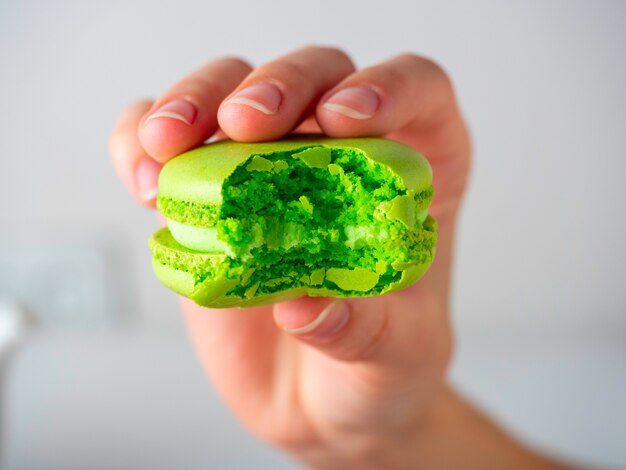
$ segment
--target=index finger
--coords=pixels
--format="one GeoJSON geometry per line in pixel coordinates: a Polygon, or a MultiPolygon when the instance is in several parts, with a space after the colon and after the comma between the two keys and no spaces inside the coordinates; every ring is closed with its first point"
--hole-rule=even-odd
{"type": "Polygon", "coordinates": [[[154,103],[150,110],[140,121],[138,131],[140,142],[147,153],[159,162],[164,162],[175,156],[201,144],[218,129],[217,110],[222,101],[245,77],[252,69],[245,61],[234,58],[224,58],[213,61],[179,81],[154,103]]]}

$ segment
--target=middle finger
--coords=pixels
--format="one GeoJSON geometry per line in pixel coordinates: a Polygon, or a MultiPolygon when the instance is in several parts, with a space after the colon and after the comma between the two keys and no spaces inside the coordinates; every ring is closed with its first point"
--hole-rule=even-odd
{"type": "Polygon", "coordinates": [[[339,49],[315,47],[306,47],[279,58],[254,70],[221,105],[218,111],[218,119],[220,127],[230,138],[241,141],[261,141],[277,139],[294,129],[306,116],[312,112],[321,96],[355,70],[350,58],[339,49]]]}

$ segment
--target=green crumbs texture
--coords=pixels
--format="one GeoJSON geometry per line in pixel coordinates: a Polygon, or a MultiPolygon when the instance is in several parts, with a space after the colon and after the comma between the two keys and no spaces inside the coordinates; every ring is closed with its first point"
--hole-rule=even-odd
{"type": "Polygon", "coordinates": [[[305,295],[321,295],[338,297],[376,295],[408,286],[423,274],[433,260],[436,241],[436,223],[426,213],[433,196],[432,185],[416,191],[405,187],[405,180],[388,167],[368,157],[357,148],[319,145],[306,145],[298,148],[253,154],[237,165],[221,185],[221,205],[182,201],[162,195],[157,200],[159,210],[168,218],[185,224],[217,229],[217,237],[229,247],[229,254],[201,253],[181,246],[165,228],[154,235],[150,242],[157,274],[166,284],[203,305],[214,307],[259,305],[305,295]],[[184,272],[184,289],[181,280],[184,272]]]}

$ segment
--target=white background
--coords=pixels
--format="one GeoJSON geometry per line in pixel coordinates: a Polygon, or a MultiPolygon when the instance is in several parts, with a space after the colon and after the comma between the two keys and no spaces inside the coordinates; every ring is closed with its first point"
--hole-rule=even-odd
{"type": "MultiPolygon", "coordinates": [[[[301,45],[313,43],[341,46],[362,66],[370,65],[401,52],[412,51],[437,59],[451,75],[474,139],[475,163],[459,232],[453,305],[459,347],[451,375],[458,385],[521,438],[553,453],[599,465],[626,469],[626,209],[626,3],[618,1],[431,2],[421,1],[282,1],[170,1],[0,1],[0,241],[0,280],[13,285],[12,291],[0,282],[0,298],[20,290],[20,302],[46,305],[46,279],[17,288],[15,270],[24,269],[23,253],[72,250],[63,244],[94,246],[104,261],[100,266],[107,291],[98,304],[81,310],[80,316],[51,320],[18,352],[4,382],[3,453],[6,468],[292,468],[294,464],[253,440],[234,422],[205,381],[186,342],[174,297],[152,277],[146,241],[155,226],[153,215],[133,204],[108,163],[107,140],[117,114],[134,99],[157,96],[184,74],[215,57],[235,54],[259,64],[301,45]]],[[[59,305],[80,305],[64,296],[59,305]]],[[[45,307],[35,313],[47,322],[45,307]]]]}

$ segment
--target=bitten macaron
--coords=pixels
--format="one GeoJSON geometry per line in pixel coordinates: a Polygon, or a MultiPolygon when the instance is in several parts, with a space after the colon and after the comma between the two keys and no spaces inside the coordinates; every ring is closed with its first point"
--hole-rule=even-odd
{"type": "Polygon", "coordinates": [[[205,145],[174,158],[164,166],[159,177],[157,207],[167,220],[167,227],[158,230],[149,240],[154,270],[158,278],[171,289],[203,306],[211,307],[256,306],[304,296],[353,297],[379,295],[407,287],[420,278],[433,261],[437,235],[436,222],[427,214],[433,195],[431,167],[424,157],[408,146],[381,138],[334,139],[315,135],[303,135],[272,142],[242,143],[226,140],[205,145]]]}

